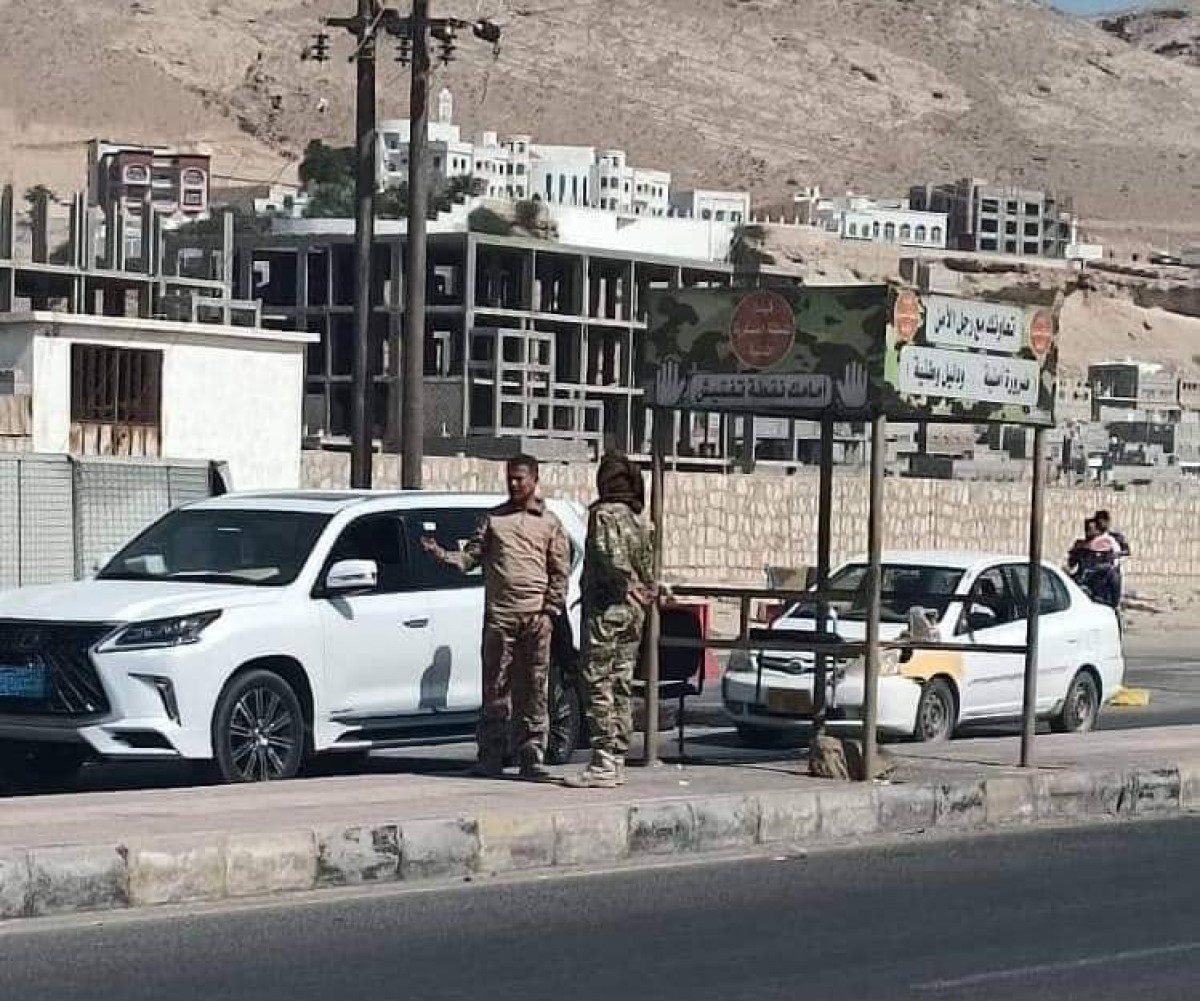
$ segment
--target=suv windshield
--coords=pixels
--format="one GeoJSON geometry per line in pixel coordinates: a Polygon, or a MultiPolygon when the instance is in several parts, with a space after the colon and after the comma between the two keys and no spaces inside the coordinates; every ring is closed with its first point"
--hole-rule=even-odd
{"type": "MultiPolygon", "coordinates": [[[[939,620],[944,616],[964,574],[964,570],[942,567],[883,564],[881,590],[883,594],[881,609],[881,621],[893,623],[907,623],[909,608],[918,606],[935,613],[939,620]]],[[[866,587],[868,566],[864,564],[851,564],[840,569],[830,578],[829,589],[846,593],[846,598],[831,601],[830,605],[840,620],[860,620],[866,619],[866,587]]],[[[789,610],[787,617],[794,619],[816,618],[817,606],[805,601],[789,610]]]]}
{"type": "Polygon", "coordinates": [[[184,509],[172,512],[151,526],[118,554],[97,576],[103,580],[169,580],[261,586],[284,586],[295,580],[330,518],[324,513],[296,511],[184,509]]]}

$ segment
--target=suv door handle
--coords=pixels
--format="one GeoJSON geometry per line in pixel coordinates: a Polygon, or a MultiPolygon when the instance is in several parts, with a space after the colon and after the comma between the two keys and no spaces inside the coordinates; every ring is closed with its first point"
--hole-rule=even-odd
{"type": "Polygon", "coordinates": [[[421,629],[427,627],[429,623],[429,619],[427,618],[416,618],[407,620],[403,622],[403,627],[414,629],[421,629]]]}

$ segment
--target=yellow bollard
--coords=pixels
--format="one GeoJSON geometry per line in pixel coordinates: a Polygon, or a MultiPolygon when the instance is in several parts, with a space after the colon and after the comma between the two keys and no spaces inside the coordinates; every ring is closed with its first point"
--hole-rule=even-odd
{"type": "Polygon", "coordinates": [[[1108,705],[1112,707],[1122,708],[1145,707],[1150,705],[1151,699],[1149,689],[1132,689],[1123,687],[1109,700],[1108,705]]]}

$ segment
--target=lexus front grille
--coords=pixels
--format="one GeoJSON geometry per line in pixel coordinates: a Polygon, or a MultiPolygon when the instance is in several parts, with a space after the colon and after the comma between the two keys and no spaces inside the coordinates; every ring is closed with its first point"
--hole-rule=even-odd
{"type": "Polygon", "coordinates": [[[67,717],[91,717],[109,712],[109,702],[90,655],[91,648],[113,628],[109,625],[0,620],[0,715],[47,715],[67,717]]]}

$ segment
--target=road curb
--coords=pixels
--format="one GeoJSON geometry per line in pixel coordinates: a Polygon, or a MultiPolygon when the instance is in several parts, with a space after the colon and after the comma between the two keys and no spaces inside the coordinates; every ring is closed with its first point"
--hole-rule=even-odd
{"type": "Polygon", "coordinates": [[[270,833],[136,839],[125,844],[0,850],[0,923],[32,917],[262,897],[363,884],[409,883],[526,871],[546,871],[639,858],[660,858],[769,847],[796,851],[866,837],[912,835],[934,830],[961,832],[1020,826],[1037,822],[1084,822],[1120,818],[1154,818],[1200,809],[1200,763],[1199,759],[1168,767],[1042,772],[936,782],[871,785],[834,784],[786,790],[572,805],[566,792],[562,802],[542,811],[484,811],[474,816],[415,819],[390,823],[337,825],[270,833]]]}

